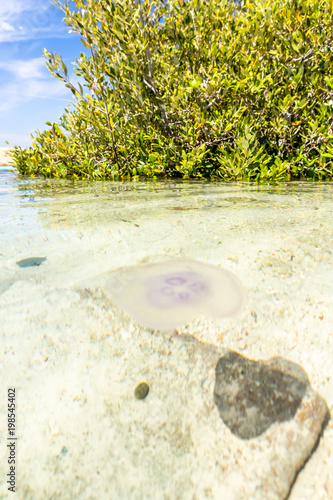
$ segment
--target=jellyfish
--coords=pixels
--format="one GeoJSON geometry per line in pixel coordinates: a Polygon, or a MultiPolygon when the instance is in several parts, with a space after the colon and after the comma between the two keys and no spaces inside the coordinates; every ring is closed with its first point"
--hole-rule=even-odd
{"type": "Polygon", "coordinates": [[[161,330],[172,330],[186,323],[201,314],[216,319],[236,315],[243,307],[245,300],[245,290],[239,279],[231,272],[222,268],[193,260],[178,259],[160,263],[127,268],[115,273],[107,285],[107,291],[114,303],[126,312],[136,321],[143,326],[161,330]]]}

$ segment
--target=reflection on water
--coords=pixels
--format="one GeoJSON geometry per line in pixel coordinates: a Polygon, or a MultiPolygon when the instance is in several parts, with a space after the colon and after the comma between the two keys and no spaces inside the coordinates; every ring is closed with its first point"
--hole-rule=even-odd
{"type": "Polygon", "coordinates": [[[94,228],[122,221],[126,224],[136,224],[148,219],[167,219],[171,212],[173,217],[199,223],[202,213],[208,223],[209,216],[213,218],[212,223],[218,219],[224,220],[224,226],[231,230],[262,229],[262,225],[270,224],[270,217],[274,217],[274,222],[280,226],[288,219],[289,224],[297,225],[300,220],[310,215],[318,218],[320,213],[328,217],[332,209],[332,188],[331,184],[295,183],[283,184],[275,186],[243,183],[231,184],[194,181],[130,182],[96,182],[21,178],[7,168],[1,168],[0,173],[0,204],[1,236],[41,229],[49,229],[62,230],[71,228],[80,229],[94,228]],[[232,218],[232,224],[227,222],[232,218]]]}
{"type": "Polygon", "coordinates": [[[295,273],[300,276],[322,263],[330,263],[333,239],[333,184],[287,183],[279,185],[260,185],[244,183],[222,183],[169,181],[153,182],[97,182],[39,179],[24,179],[8,169],[0,169],[0,230],[1,254],[8,259],[38,256],[38,250],[45,256],[52,254],[63,272],[79,268],[84,261],[86,268],[91,266],[91,275],[101,269],[133,264],[151,255],[179,256],[199,259],[214,263],[228,260],[238,267],[241,261],[240,254],[246,255],[248,262],[243,261],[244,273],[247,265],[254,262],[260,275],[292,277],[295,273]]]}
{"type": "Polygon", "coordinates": [[[248,261],[256,263],[257,271],[263,275],[292,277],[294,273],[306,273],[304,266],[309,270],[321,262],[331,263],[333,236],[333,185],[299,182],[276,185],[260,185],[244,183],[213,183],[196,181],[124,182],[97,182],[39,179],[26,179],[18,176],[7,168],[1,168],[0,173],[0,228],[1,254],[8,259],[30,257],[30,251],[40,249],[44,257],[53,251],[64,270],[73,269],[84,262],[87,267],[96,258],[92,274],[98,268],[126,265],[140,261],[150,255],[161,255],[190,257],[213,262],[228,260],[238,266],[241,254],[246,254],[248,261]],[[109,256],[106,263],[100,257],[101,253],[109,256]]]}

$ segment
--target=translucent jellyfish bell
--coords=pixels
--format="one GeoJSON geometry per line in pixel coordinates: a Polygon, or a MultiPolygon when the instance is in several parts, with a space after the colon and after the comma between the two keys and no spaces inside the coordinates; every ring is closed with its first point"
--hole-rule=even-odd
{"type": "Polygon", "coordinates": [[[115,274],[106,287],[114,302],[140,324],[147,327],[164,330],[169,330],[181,326],[200,314],[215,318],[221,318],[237,314],[241,309],[245,300],[245,289],[239,280],[233,273],[215,266],[191,260],[174,260],[161,263],[128,268],[115,274]]]}

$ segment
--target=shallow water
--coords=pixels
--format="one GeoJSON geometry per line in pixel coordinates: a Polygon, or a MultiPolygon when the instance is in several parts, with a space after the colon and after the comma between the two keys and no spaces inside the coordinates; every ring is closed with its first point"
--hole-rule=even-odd
{"type": "Polygon", "coordinates": [[[26,179],[18,176],[6,166],[0,169],[0,238],[2,277],[0,292],[16,279],[22,279],[32,272],[36,279],[70,286],[94,278],[113,269],[142,262],[152,262],[179,256],[201,260],[229,268],[249,287],[254,282],[264,282],[262,291],[272,288],[268,295],[273,297],[276,286],[285,293],[296,293],[306,285],[316,294],[332,292],[333,206],[333,184],[293,183],[277,185],[225,184],[202,182],[96,182],[38,179],[26,179]],[[21,270],[15,262],[30,257],[47,258],[40,267],[21,270]]]}
{"type": "Polygon", "coordinates": [[[55,286],[96,286],[105,273],[121,267],[179,257],[192,258],[219,265],[235,272],[249,290],[253,306],[265,315],[274,316],[278,309],[276,298],[288,295],[290,303],[301,300],[306,290],[324,303],[333,293],[333,184],[289,183],[277,185],[232,184],[200,182],[96,182],[38,179],[24,179],[6,167],[0,169],[0,259],[2,275],[0,294],[17,280],[35,280],[55,286]],[[46,259],[40,266],[20,268],[17,261],[34,257],[46,259]]]}
{"type": "MultiPolygon", "coordinates": [[[[107,275],[124,266],[158,262],[176,257],[191,258],[226,268],[236,274],[247,290],[248,300],[244,311],[239,317],[216,321],[200,317],[185,325],[180,325],[180,330],[215,346],[233,349],[251,358],[282,356],[302,365],[307,372],[313,387],[325,396],[329,405],[333,404],[333,283],[333,184],[296,182],[277,185],[233,184],[201,182],[90,182],[21,178],[7,167],[0,167],[0,320],[1,360],[4,364],[5,383],[19,384],[22,391],[22,425],[26,439],[35,439],[39,431],[33,427],[34,411],[38,417],[37,397],[46,408],[44,414],[46,423],[51,396],[57,405],[56,388],[64,392],[64,372],[71,374],[74,366],[79,370],[78,389],[90,375],[86,366],[78,368],[79,359],[85,358],[91,370],[104,360],[105,338],[115,353],[126,352],[115,368],[121,373],[129,352],[137,353],[136,335],[141,335],[140,342],[151,342],[151,333],[146,332],[115,308],[104,293],[107,275]],[[47,391],[41,395],[33,381],[40,383],[39,374],[42,369],[47,391]]],[[[91,444],[93,448],[98,428],[87,418],[84,429],[79,426],[68,431],[68,441],[92,426],[91,444]]],[[[39,494],[37,486],[25,479],[35,498],[45,498],[46,490],[39,494]]],[[[39,470],[39,455],[25,477],[39,470]]],[[[167,371],[162,358],[155,360],[161,372],[167,371]]],[[[70,420],[70,406],[63,416],[63,422],[70,420]]],[[[108,388],[117,391],[118,386],[109,379],[108,388]]],[[[122,498],[130,498],[124,482],[122,498]]],[[[102,392],[107,390],[95,372],[102,392]]],[[[168,480],[161,472],[160,482],[168,480]]],[[[78,445],[77,456],[83,457],[78,445]]],[[[51,465],[48,474],[53,474],[51,465]]]]}

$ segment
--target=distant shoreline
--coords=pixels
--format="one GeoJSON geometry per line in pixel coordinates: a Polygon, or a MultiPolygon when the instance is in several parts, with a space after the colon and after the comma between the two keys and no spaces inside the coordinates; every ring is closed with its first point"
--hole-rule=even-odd
{"type": "Polygon", "coordinates": [[[14,166],[15,164],[13,160],[9,155],[9,152],[11,148],[4,147],[0,147],[0,166],[14,166]]]}

